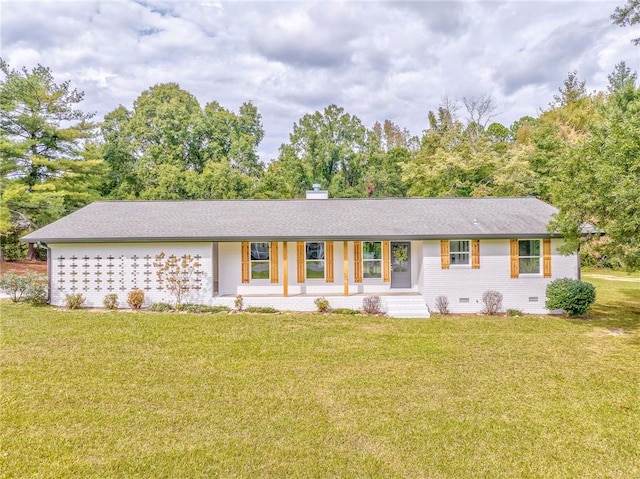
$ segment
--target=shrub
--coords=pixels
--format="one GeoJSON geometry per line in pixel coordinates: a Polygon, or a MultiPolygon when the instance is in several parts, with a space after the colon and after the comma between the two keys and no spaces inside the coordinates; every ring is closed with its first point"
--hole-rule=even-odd
{"type": "Polygon", "coordinates": [[[87,299],[80,293],[74,294],[69,294],[65,296],[65,304],[68,309],[78,309],[82,307],[87,299]]]}
{"type": "Polygon", "coordinates": [[[3,252],[4,250],[5,261],[17,261],[26,257],[27,253],[27,247],[25,244],[17,242],[18,243],[4,243],[2,246],[3,252]]]}
{"type": "Polygon", "coordinates": [[[330,308],[330,306],[329,302],[326,298],[322,297],[321,297],[314,299],[314,304],[316,305],[318,312],[324,313],[329,312],[330,308]]]}
{"type": "Polygon", "coordinates": [[[128,293],[127,304],[134,310],[140,310],[144,303],[144,291],[140,289],[134,289],[128,293]]]}
{"type": "Polygon", "coordinates": [[[435,307],[439,313],[439,314],[446,315],[450,314],[448,297],[442,295],[438,296],[435,300],[435,307]]]}
{"type": "Polygon", "coordinates": [[[27,285],[24,296],[25,301],[32,305],[37,306],[45,305],[48,301],[48,279],[44,276],[30,271],[27,275],[27,285]]]}
{"type": "Polygon", "coordinates": [[[499,313],[502,308],[503,295],[496,291],[492,290],[488,290],[483,293],[482,297],[482,301],[484,306],[481,312],[488,315],[495,315],[499,313]]]}
{"type": "Polygon", "coordinates": [[[234,302],[234,306],[236,310],[240,311],[243,309],[244,305],[244,300],[242,295],[238,294],[235,299],[234,302]]]}
{"type": "Polygon", "coordinates": [[[506,314],[511,317],[516,317],[523,316],[524,313],[520,310],[516,309],[507,309],[506,314]]]}
{"type": "Polygon", "coordinates": [[[231,309],[226,306],[211,306],[199,304],[192,304],[188,303],[180,305],[177,309],[184,312],[200,314],[205,313],[217,313],[225,311],[230,311],[231,309]]]}
{"type": "Polygon", "coordinates": [[[112,293],[105,295],[103,300],[103,304],[105,308],[110,310],[114,310],[118,308],[118,302],[119,304],[118,295],[115,293],[112,293]]]}
{"type": "Polygon", "coordinates": [[[363,312],[372,315],[376,315],[381,313],[381,298],[378,296],[368,296],[363,299],[363,312]]]}
{"type": "Polygon", "coordinates": [[[9,296],[13,302],[18,302],[26,292],[28,285],[28,280],[26,276],[10,272],[3,275],[0,279],[0,286],[9,296]]]}
{"type": "Polygon", "coordinates": [[[9,296],[13,302],[19,302],[23,297],[29,303],[37,305],[45,304],[48,299],[47,281],[46,276],[31,272],[25,275],[9,272],[0,277],[0,286],[9,296]]]}
{"type": "Polygon", "coordinates": [[[360,313],[360,311],[348,308],[334,308],[332,311],[333,314],[354,315],[356,315],[360,313]]]}
{"type": "Polygon", "coordinates": [[[149,310],[151,311],[158,312],[162,312],[173,311],[174,307],[170,304],[169,303],[157,302],[159,303],[154,303],[149,306],[149,310]]]}
{"type": "Polygon", "coordinates": [[[278,310],[272,307],[249,307],[245,308],[245,311],[251,313],[276,313],[279,311],[278,310]]]}
{"type": "Polygon", "coordinates": [[[546,300],[545,307],[550,310],[561,309],[565,311],[569,316],[585,315],[595,300],[596,294],[594,286],[589,283],[574,279],[562,278],[553,281],[549,283],[546,289],[546,300]]]}

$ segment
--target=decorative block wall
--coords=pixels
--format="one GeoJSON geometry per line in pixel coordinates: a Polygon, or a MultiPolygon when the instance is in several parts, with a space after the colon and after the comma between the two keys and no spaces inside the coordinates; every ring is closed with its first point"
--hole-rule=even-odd
{"type": "Polygon", "coordinates": [[[50,244],[51,266],[50,272],[52,304],[64,306],[66,294],[84,294],[88,307],[102,307],[105,295],[113,293],[118,294],[120,307],[126,307],[127,294],[134,289],[142,289],[145,293],[145,304],[156,302],[173,302],[174,298],[157,275],[158,268],[153,265],[157,254],[163,252],[168,256],[181,257],[186,254],[190,255],[200,264],[193,279],[196,286],[187,299],[191,302],[208,302],[212,295],[212,243],[202,243],[106,244],[50,244]]]}

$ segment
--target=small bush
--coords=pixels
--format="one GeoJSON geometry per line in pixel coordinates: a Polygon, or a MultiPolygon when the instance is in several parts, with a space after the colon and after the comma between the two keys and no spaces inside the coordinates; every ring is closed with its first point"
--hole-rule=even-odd
{"type": "Polygon", "coordinates": [[[173,311],[174,309],[173,305],[169,304],[170,303],[156,302],[158,303],[154,303],[149,306],[149,310],[155,312],[164,312],[173,311]]]}
{"type": "Polygon", "coordinates": [[[226,306],[211,306],[199,304],[192,304],[188,303],[177,306],[178,311],[200,314],[205,313],[217,313],[225,311],[230,311],[231,309],[226,306]]]}
{"type": "Polygon", "coordinates": [[[545,307],[550,310],[561,309],[565,311],[569,316],[577,316],[586,314],[596,298],[596,294],[594,286],[589,283],[574,279],[562,278],[550,282],[546,289],[546,300],[545,307]]]}
{"type": "Polygon", "coordinates": [[[234,302],[234,306],[236,310],[241,311],[243,310],[244,304],[244,300],[242,295],[237,295],[234,302]]]}
{"type": "Polygon", "coordinates": [[[82,308],[86,300],[86,299],[80,292],[75,294],[69,294],[65,296],[65,303],[67,308],[73,310],[82,308]]]}
{"type": "Polygon", "coordinates": [[[47,304],[48,296],[47,278],[43,275],[31,271],[24,275],[11,272],[7,273],[0,278],[0,286],[9,296],[12,301],[17,302],[24,298],[29,303],[35,305],[47,304]]]}
{"type": "Polygon", "coordinates": [[[332,311],[333,314],[354,315],[360,314],[360,311],[348,308],[334,308],[332,311]]]}
{"type": "Polygon", "coordinates": [[[118,302],[119,304],[118,295],[115,293],[112,293],[105,295],[103,299],[103,304],[105,308],[110,310],[114,310],[118,308],[118,302]]]}
{"type": "Polygon", "coordinates": [[[524,313],[520,310],[516,309],[507,309],[506,314],[511,317],[516,317],[523,316],[524,313]]]}
{"type": "Polygon", "coordinates": [[[329,302],[326,298],[322,297],[314,299],[314,303],[317,308],[318,312],[324,313],[329,312],[330,308],[330,306],[329,302]]]}
{"type": "Polygon", "coordinates": [[[22,275],[10,272],[9,272],[0,277],[0,286],[13,302],[17,302],[21,300],[22,296],[26,293],[29,283],[26,275],[22,275]]]}
{"type": "Polygon", "coordinates": [[[437,310],[439,314],[446,315],[450,314],[448,297],[442,295],[438,296],[435,300],[435,307],[437,310]]]}
{"type": "Polygon", "coordinates": [[[127,304],[134,310],[140,310],[144,303],[144,291],[140,289],[134,289],[128,293],[127,300],[127,304]]]}
{"type": "Polygon", "coordinates": [[[25,301],[30,304],[36,306],[45,305],[48,301],[48,281],[46,277],[33,272],[30,272],[27,276],[28,284],[24,296],[25,301]]]}
{"type": "Polygon", "coordinates": [[[244,311],[251,313],[276,313],[279,311],[278,310],[272,307],[257,307],[253,306],[251,307],[246,307],[244,311]]]}
{"type": "Polygon", "coordinates": [[[501,311],[502,307],[503,295],[496,291],[492,290],[488,290],[483,293],[482,297],[482,301],[484,306],[481,312],[488,315],[496,315],[501,311]]]}
{"type": "Polygon", "coordinates": [[[381,298],[378,296],[368,296],[363,299],[363,311],[365,314],[376,315],[381,313],[381,298]]]}

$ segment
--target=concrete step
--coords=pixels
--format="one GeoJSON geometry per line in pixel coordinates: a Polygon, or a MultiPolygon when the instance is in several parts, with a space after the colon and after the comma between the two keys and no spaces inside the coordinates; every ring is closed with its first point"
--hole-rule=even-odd
{"type": "Polygon", "coordinates": [[[386,306],[387,316],[398,318],[427,318],[431,316],[422,296],[404,296],[402,297],[390,297],[386,298],[386,306]]]}

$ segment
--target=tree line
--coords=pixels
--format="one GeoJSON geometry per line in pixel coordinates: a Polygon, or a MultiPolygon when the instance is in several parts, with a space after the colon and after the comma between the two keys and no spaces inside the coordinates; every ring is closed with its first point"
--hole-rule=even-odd
{"type": "Polygon", "coordinates": [[[636,75],[622,61],[610,75],[607,90],[589,93],[576,72],[570,72],[551,104],[540,110],[538,117],[526,116],[507,126],[492,121],[496,107],[488,94],[459,101],[445,96],[437,109],[427,112],[424,131],[416,136],[388,119],[368,127],[336,104],[299,118],[275,159],[266,165],[256,153],[265,133],[257,105],[246,101],[235,113],[212,101],[202,106],[195,97],[175,83],[158,84],[141,93],[130,110],[120,105],[99,121],[78,107],[85,97],[67,82],[57,83],[48,67],[14,70],[4,61],[0,61],[0,141],[2,198],[0,228],[3,255],[11,260],[25,253],[16,239],[97,199],[188,199],[299,198],[315,182],[328,189],[331,197],[476,196],[535,196],[556,206],[560,211],[551,227],[566,236],[568,251],[581,247],[590,260],[605,265],[640,269],[640,93],[636,75]],[[605,235],[582,236],[581,225],[588,224],[605,235]]]}

